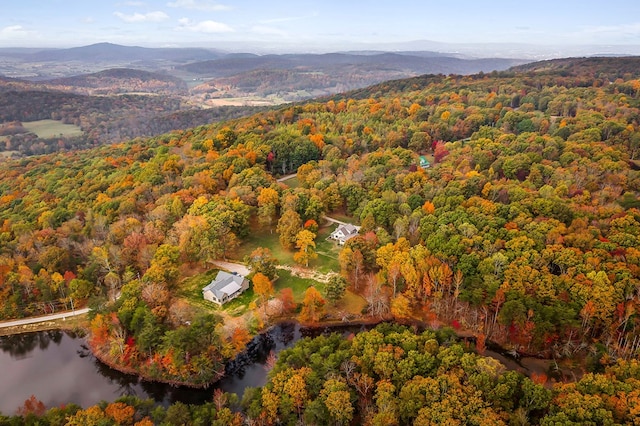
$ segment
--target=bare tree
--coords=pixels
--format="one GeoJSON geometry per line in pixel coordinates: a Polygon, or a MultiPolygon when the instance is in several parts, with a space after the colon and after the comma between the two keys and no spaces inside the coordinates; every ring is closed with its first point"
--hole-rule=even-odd
{"type": "Polygon", "coordinates": [[[386,292],[376,274],[369,274],[366,279],[365,299],[367,300],[369,313],[374,316],[382,317],[390,312],[389,296],[386,292]]]}

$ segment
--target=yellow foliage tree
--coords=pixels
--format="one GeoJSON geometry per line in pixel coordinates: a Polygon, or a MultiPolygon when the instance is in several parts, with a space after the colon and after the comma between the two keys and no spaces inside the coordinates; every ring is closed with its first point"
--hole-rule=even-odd
{"type": "Polygon", "coordinates": [[[259,272],[254,275],[253,280],[253,287],[254,291],[260,298],[266,314],[266,303],[269,298],[274,294],[274,290],[273,285],[271,281],[267,276],[259,272]]]}
{"type": "Polygon", "coordinates": [[[304,229],[298,233],[296,237],[296,247],[300,250],[294,255],[294,259],[297,263],[304,264],[308,267],[310,260],[317,258],[317,254],[315,250],[316,245],[314,240],[316,236],[313,232],[304,229]]]}
{"type": "Polygon", "coordinates": [[[305,292],[304,298],[302,302],[303,306],[300,313],[300,318],[302,321],[313,322],[317,322],[321,317],[324,311],[325,300],[315,287],[311,286],[305,292]]]}

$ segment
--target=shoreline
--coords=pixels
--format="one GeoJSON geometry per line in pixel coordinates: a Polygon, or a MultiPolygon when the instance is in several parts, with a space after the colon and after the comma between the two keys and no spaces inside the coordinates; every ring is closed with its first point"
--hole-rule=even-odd
{"type": "Polygon", "coordinates": [[[0,328],[0,337],[34,332],[54,330],[61,330],[78,332],[80,330],[87,334],[89,329],[89,323],[85,315],[80,315],[82,316],[69,317],[62,319],[47,321],[15,326],[0,328]]]}
{"type": "Polygon", "coordinates": [[[142,381],[165,384],[175,387],[185,387],[195,389],[206,389],[217,382],[224,377],[224,373],[218,373],[219,379],[203,384],[197,384],[175,380],[171,380],[158,378],[152,378],[135,369],[112,362],[106,358],[87,341],[87,345],[90,350],[92,355],[100,362],[110,368],[121,373],[137,377],[142,381]]]}
{"type": "MultiPolygon", "coordinates": [[[[578,362],[578,367],[569,365],[578,358],[562,359],[558,360],[533,354],[519,353],[515,356],[499,344],[492,341],[487,341],[487,349],[478,355],[497,359],[509,369],[517,371],[529,377],[533,374],[537,374],[555,369],[556,374],[549,378],[559,382],[570,382],[578,380],[584,373],[583,364],[578,362]]],[[[408,319],[398,320],[391,317],[368,317],[351,321],[329,320],[323,322],[311,323],[301,322],[294,318],[278,318],[254,336],[252,340],[267,333],[273,328],[283,324],[297,324],[302,328],[314,330],[334,329],[363,326],[374,326],[386,322],[391,322],[413,328],[417,332],[429,329],[434,331],[447,325],[441,323],[437,329],[423,321],[416,319],[408,319]]],[[[86,339],[87,344],[93,356],[104,365],[114,370],[128,375],[135,376],[144,381],[166,384],[175,387],[184,387],[194,389],[206,389],[223,379],[227,375],[226,370],[227,366],[235,362],[246,350],[247,346],[234,357],[225,363],[225,369],[217,374],[218,378],[209,382],[200,384],[176,380],[151,377],[136,369],[113,362],[86,339]]],[[[89,333],[86,317],[79,317],[71,319],[50,321],[1,329],[0,336],[52,330],[64,330],[78,332],[89,333]]],[[[475,337],[470,331],[451,329],[458,340],[470,347],[475,337]]]]}
{"type": "MultiPolygon", "coordinates": [[[[225,371],[217,374],[218,378],[210,382],[203,384],[196,384],[188,382],[151,377],[133,368],[124,366],[120,364],[113,362],[106,357],[98,350],[86,340],[89,349],[94,357],[100,362],[110,368],[121,373],[137,377],[141,380],[148,382],[152,382],[165,384],[176,387],[183,387],[195,389],[206,389],[214,385],[221,380],[227,375],[226,370],[227,366],[237,360],[246,350],[248,345],[233,358],[229,360],[225,363],[225,371]]],[[[273,328],[282,324],[297,324],[306,329],[320,330],[328,328],[367,326],[367,325],[374,326],[384,322],[390,321],[390,319],[377,319],[373,318],[370,320],[364,320],[349,322],[335,321],[313,324],[300,322],[294,319],[282,319],[271,324],[252,337],[252,340],[267,333],[273,328]]]]}

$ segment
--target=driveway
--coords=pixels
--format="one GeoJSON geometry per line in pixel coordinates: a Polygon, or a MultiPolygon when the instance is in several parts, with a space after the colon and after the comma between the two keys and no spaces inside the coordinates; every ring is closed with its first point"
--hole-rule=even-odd
{"type": "Polygon", "coordinates": [[[230,272],[235,272],[243,276],[247,276],[250,272],[246,265],[235,263],[225,261],[218,260],[211,262],[215,265],[220,268],[230,272]]]}
{"type": "MultiPolygon", "coordinates": [[[[340,225],[347,225],[348,223],[335,219],[325,215],[325,216],[322,218],[329,222],[332,223],[340,225]]],[[[352,225],[358,230],[360,230],[361,227],[357,225],[352,225]]]]}
{"type": "Polygon", "coordinates": [[[297,176],[297,173],[292,174],[286,175],[277,179],[277,182],[285,182],[285,181],[293,178],[297,176]]]}

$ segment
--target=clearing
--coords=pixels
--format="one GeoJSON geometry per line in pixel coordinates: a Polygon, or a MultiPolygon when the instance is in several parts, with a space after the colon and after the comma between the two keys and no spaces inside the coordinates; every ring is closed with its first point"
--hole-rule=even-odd
{"type": "Polygon", "coordinates": [[[47,119],[49,120],[41,120],[29,122],[22,122],[23,127],[29,131],[36,134],[40,138],[45,139],[57,137],[66,137],[81,136],[83,132],[80,127],[70,124],[65,124],[60,121],[47,119]]]}

